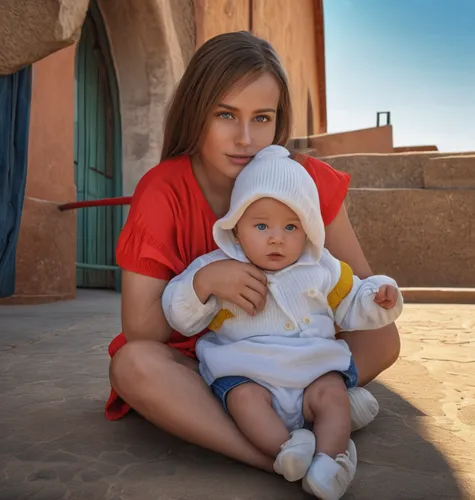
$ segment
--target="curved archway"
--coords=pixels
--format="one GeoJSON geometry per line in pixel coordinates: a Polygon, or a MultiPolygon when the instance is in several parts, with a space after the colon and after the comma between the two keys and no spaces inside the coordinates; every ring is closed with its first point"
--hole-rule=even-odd
{"type": "Polygon", "coordinates": [[[119,88],[121,118],[122,122],[123,172],[122,184],[124,194],[131,194],[141,176],[158,162],[162,146],[163,124],[167,103],[195,48],[194,7],[192,0],[141,0],[139,7],[134,0],[125,0],[118,2],[111,0],[96,0],[101,12],[110,46],[119,88]]]}
{"type": "MultiPolygon", "coordinates": [[[[109,0],[93,0],[88,11],[77,53],[77,81],[76,116],[81,125],[76,124],[76,180],[78,200],[101,198],[131,194],[143,174],[158,163],[162,144],[163,124],[167,103],[195,47],[194,24],[194,7],[191,0],[143,0],[139,6],[132,0],[125,0],[119,3],[109,0]],[[87,100],[85,94],[92,94],[87,100]]],[[[120,288],[119,273],[114,265],[114,248],[123,220],[122,208],[102,207],[78,211],[77,286],[120,288]]]]}

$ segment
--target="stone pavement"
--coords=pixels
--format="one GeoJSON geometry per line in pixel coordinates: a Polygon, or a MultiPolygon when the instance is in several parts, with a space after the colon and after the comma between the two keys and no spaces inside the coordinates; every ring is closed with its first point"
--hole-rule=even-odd
{"type": "MultiPolygon", "coordinates": [[[[0,392],[3,402],[0,408],[0,500],[121,500],[296,500],[308,498],[297,484],[287,484],[279,478],[252,469],[180,441],[156,429],[135,414],[112,424],[103,418],[103,405],[108,393],[107,364],[107,344],[119,328],[119,296],[111,292],[79,291],[77,301],[37,306],[0,306],[0,392]]],[[[399,325],[402,332],[403,348],[400,362],[369,386],[381,403],[381,411],[374,423],[354,436],[359,456],[359,467],[354,483],[345,498],[365,500],[386,499],[475,499],[475,305],[428,305],[412,304],[407,306],[399,325]]]]}

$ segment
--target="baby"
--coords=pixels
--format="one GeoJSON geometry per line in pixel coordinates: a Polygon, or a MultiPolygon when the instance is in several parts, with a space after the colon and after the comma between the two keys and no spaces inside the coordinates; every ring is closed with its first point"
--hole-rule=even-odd
{"type": "MultiPolygon", "coordinates": [[[[345,331],[376,329],[393,322],[402,312],[402,297],[394,280],[385,276],[375,276],[362,280],[355,276],[349,266],[333,257],[324,247],[325,233],[316,185],[305,169],[291,158],[284,147],[272,145],[259,152],[236,179],[228,213],[214,225],[213,234],[219,249],[197,259],[180,275],[171,280],[165,290],[162,301],[165,315],[170,325],[185,335],[194,335],[208,328],[209,332],[198,340],[196,348],[200,372],[243,433],[256,447],[275,459],[274,470],[290,481],[303,479],[303,489],[319,498],[331,500],[340,498],[348,488],[355,474],[357,461],[355,445],[350,438],[351,422],[349,391],[357,386],[357,371],[347,344],[335,338],[335,323],[345,331]],[[194,276],[204,266],[223,259],[232,259],[253,264],[265,272],[267,279],[268,293],[264,311],[250,316],[236,305],[211,296],[202,304],[194,289],[194,276]],[[304,428],[306,423],[313,423],[313,432],[304,428]]],[[[375,417],[371,412],[367,423],[375,417]]]]}

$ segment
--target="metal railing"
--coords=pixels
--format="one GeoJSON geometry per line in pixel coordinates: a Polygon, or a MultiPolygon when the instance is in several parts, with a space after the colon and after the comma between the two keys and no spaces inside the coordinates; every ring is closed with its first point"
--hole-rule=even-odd
{"type": "Polygon", "coordinates": [[[126,197],[108,198],[94,200],[90,200],[71,202],[57,206],[60,211],[71,210],[81,208],[93,207],[106,206],[111,206],[130,205],[132,199],[131,195],[126,197]]]}
{"type": "MultiPolygon", "coordinates": [[[[61,211],[77,210],[78,209],[95,207],[122,206],[131,204],[132,196],[127,196],[125,197],[108,198],[93,200],[88,200],[72,202],[59,205],[58,208],[61,211]]],[[[120,268],[114,265],[99,264],[95,264],[76,262],[76,268],[89,270],[118,271],[120,268]]]]}

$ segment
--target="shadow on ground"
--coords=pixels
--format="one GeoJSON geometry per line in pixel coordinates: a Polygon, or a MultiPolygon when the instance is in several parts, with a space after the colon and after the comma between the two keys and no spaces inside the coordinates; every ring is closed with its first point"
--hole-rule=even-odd
{"type": "MultiPolygon", "coordinates": [[[[103,415],[103,405],[108,393],[107,364],[107,343],[118,329],[119,307],[118,298],[114,293],[85,292],[75,302],[38,306],[0,306],[0,392],[3,403],[0,408],[0,500],[82,500],[206,500],[296,500],[310,498],[302,492],[298,484],[289,484],[277,477],[257,471],[183,442],[160,431],[135,414],[113,423],[106,421],[103,415]]],[[[370,387],[381,403],[381,413],[372,425],[354,436],[359,455],[359,466],[356,479],[345,499],[465,499],[449,463],[433,443],[453,438],[450,427],[437,427],[438,439],[430,443],[427,434],[434,417],[422,412],[381,383],[375,382],[370,387]]],[[[413,380],[415,393],[420,381],[413,380]]]]}

